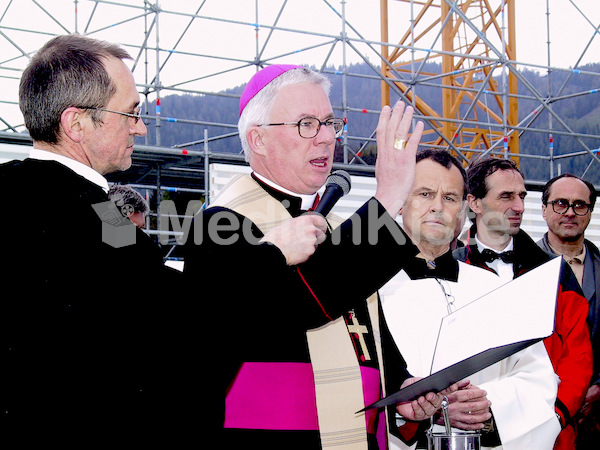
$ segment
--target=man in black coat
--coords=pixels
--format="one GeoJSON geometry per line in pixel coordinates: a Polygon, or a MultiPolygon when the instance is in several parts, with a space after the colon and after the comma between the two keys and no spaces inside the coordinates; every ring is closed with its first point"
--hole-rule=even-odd
{"type": "MultiPolygon", "coordinates": [[[[247,85],[240,101],[239,135],[253,174],[234,179],[195,220],[186,242],[185,273],[194,291],[217,287],[216,295],[201,304],[211,322],[205,324],[206,335],[220,337],[206,342],[203,355],[211,362],[206,374],[212,387],[207,398],[212,413],[204,423],[227,447],[255,445],[264,449],[315,449],[327,446],[329,434],[323,434],[323,415],[315,409],[315,384],[313,377],[315,359],[306,334],[309,329],[332,325],[342,316],[347,324],[346,336],[358,371],[362,374],[365,402],[353,409],[339,408],[334,416],[352,415],[368,403],[379,399],[378,353],[365,299],[393,276],[416,250],[394,220],[412,187],[416,151],[423,124],[418,124],[409,140],[412,110],[399,102],[392,113],[388,106],[383,109],[377,131],[378,150],[376,195],[330,234],[334,218],[304,213],[313,207],[317,191],[324,185],[332,167],[334,143],[343,130],[343,120],[335,118],[328,96],[328,80],[320,74],[298,66],[270,66],[257,73],[247,85]],[[290,258],[280,238],[285,236],[290,244],[309,242],[314,252],[306,261],[290,258]],[[367,394],[371,386],[376,393],[367,394]]],[[[386,422],[369,411],[365,418],[360,415],[356,433],[361,434],[367,424],[368,448],[384,448],[386,422]]],[[[396,391],[408,376],[401,355],[392,351],[383,357],[389,388],[396,391]]],[[[407,417],[420,420],[432,414],[441,401],[429,393],[407,417]]],[[[341,405],[350,392],[329,399],[328,406],[341,405]]],[[[335,386],[334,370],[326,386],[335,386]]],[[[377,323],[385,340],[385,324],[377,323]]],[[[348,436],[340,433],[337,437],[339,443],[348,436]]],[[[342,346],[332,352],[342,353],[342,346]]]]}
{"type": "Polygon", "coordinates": [[[118,46],[76,35],[55,37],[36,53],[23,73],[19,94],[21,109],[34,146],[29,158],[0,165],[0,186],[3,193],[3,212],[0,228],[2,236],[1,276],[5,295],[0,305],[0,365],[3,371],[0,386],[0,440],[4,443],[54,443],[66,447],[87,447],[93,442],[137,442],[141,439],[155,439],[176,412],[164,386],[165,367],[176,358],[166,351],[165,335],[171,336],[162,288],[172,286],[174,273],[165,270],[159,248],[140,230],[121,215],[107,196],[108,184],[103,175],[130,167],[134,136],[146,134],[146,127],[140,119],[139,98],[133,76],[123,61],[130,56],[118,46]]]}

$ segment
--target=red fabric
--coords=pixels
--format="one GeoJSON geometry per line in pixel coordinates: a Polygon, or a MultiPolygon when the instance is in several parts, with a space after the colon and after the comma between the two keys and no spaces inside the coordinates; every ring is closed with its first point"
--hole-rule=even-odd
{"type": "Polygon", "coordinates": [[[320,195],[317,193],[314,200],[312,207],[308,210],[310,211],[314,211],[318,205],[320,201],[320,195]]]}
{"type": "Polygon", "coordinates": [[[575,450],[575,445],[576,435],[574,427],[571,424],[564,429],[559,434],[554,446],[554,449],[567,450],[575,450]]]}
{"type": "MultiPolygon", "coordinates": [[[[570,417],[564,417],[563,412],[557,406],[556,410],[562,418],[562,425],[571,423],[573,417],[582,405],[593,371],[593,360],[589,329],[586,321],[588,313],[588,303],[584,297],[573,291],[566,291],[560,286],[557,301],[556,320],[554,333],[544,341],[547,350],[555,372],[560,378],[557,398],[568,410],[570,417]]],[[[559,435],[554,447],[556,449],[573,449],[575,445],[575,434],[572,425],[568,425],[559,435]]]]}
{"type": "Polygon", "coordinates": [[[411,442],[415,437],[419,429],[419,422],[408,422],[402,426],[398,428],[399,433],[404,441],[405,442],[411,442]]]}

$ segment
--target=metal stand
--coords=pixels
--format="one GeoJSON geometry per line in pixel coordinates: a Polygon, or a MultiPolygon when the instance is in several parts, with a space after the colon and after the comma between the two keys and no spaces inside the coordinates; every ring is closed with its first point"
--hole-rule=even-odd
{"type": "Polygon", "coordinates": [[[437,433],[433,432],[433,421],[431,428],[427,431],[428,449],[431,450],[480,450],[480,433],[474,432],[453,432],[450,423],[448,412],[449,401],[446,396],[442,402],[442,411],[445,427],[445,432],[441,433],[437,433]]]}

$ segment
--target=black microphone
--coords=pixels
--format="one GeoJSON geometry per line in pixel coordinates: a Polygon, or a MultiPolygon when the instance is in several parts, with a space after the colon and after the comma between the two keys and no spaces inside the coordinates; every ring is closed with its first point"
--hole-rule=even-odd
{"type": "Polygon", "coordinates": [[[349,174],[346,171],[338,170],[331,173],[326,180],[326,188],[321,199],[314,210],[316,212],[324,216],[328,214],[339,199],[350,191],[351,185],[351,179],[349,174]]]}

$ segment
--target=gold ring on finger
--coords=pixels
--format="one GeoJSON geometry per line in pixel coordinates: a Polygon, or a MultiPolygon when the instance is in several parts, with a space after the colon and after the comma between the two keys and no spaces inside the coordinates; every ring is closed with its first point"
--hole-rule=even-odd
{"type": "Polygon", "coordinates": [[[393,145],[395,149],[399,150],[403,150],[404,149],[406,144],[406,140],[404,139],[399,138],[395,138],[394,145],[393,145]]]}

